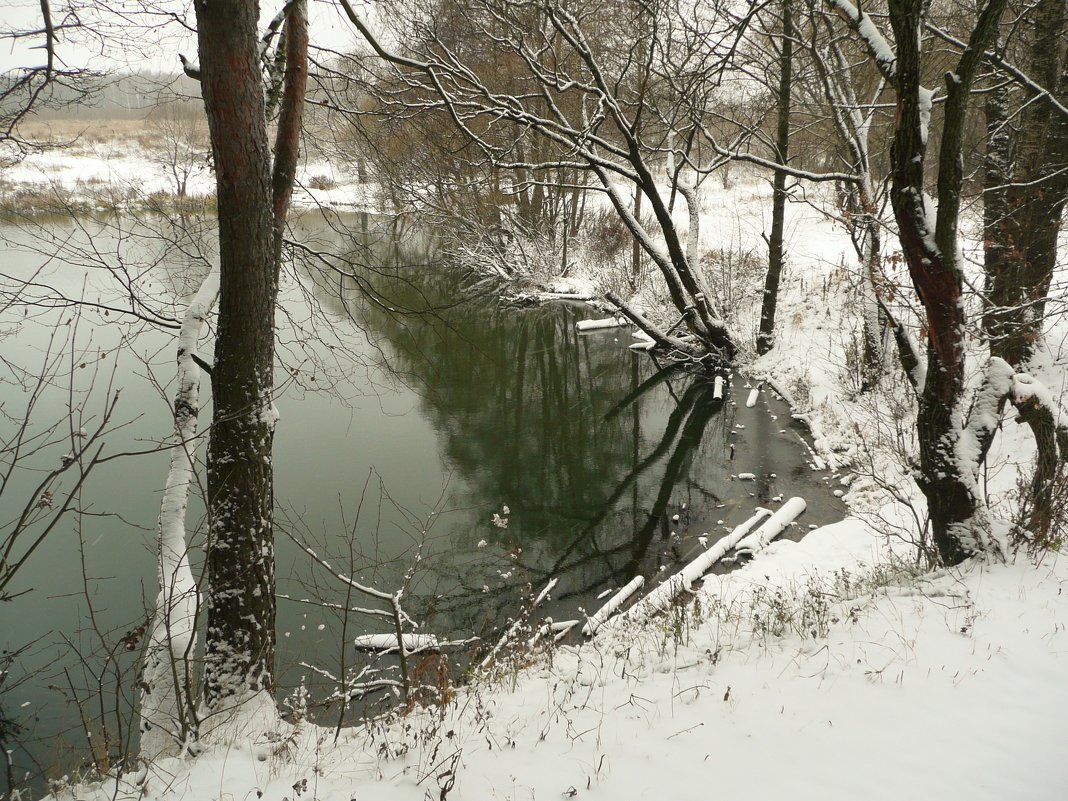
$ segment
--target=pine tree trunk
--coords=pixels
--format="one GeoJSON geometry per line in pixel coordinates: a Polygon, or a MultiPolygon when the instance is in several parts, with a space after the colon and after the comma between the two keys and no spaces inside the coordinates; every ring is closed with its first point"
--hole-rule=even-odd
{"type": "Polygon", "coordinates": [[[197,0],[197,13],[202,90],[209,124],[216,173],[220,254],[220,287],[217,342],[212,373],[213,417],[209,441],[207,482],[209,515],[206,657],[204,695],[208,710],[239,703],[273,684],[275,631],[272,450],[275,416],[272,400],[274,352],[274,310],[277,291],[274,220],[272,211],[271,158],[266,129],[264,91],[258,48],[258,3],[247,0],[197,0]]]}

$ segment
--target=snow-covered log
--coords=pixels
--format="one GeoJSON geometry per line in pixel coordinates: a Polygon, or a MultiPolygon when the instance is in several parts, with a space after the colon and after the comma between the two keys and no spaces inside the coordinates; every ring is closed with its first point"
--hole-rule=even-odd
{"type": "Polygon", "coordinates": [[[760,551],[784,531],[786,527],[805,511],[808,503],[802,498],[796,496],[790,498],[763,523],[760,527],[740,541],[736,546],[738,550],[760,551]]]}
{"type": "Polygon", "coordinates": [[[663,331],[613,292],[607,292],[604,298],[614,305],[632,322],[658,344],[687,356],[698,358],[706,354],[701,349],[663,331]]]}
{"type": "Polygon", "coordinates": [[[582,630],[583,635],[591,636],[644,584],[644,576],[638,575],[625,585],[614,595],[592,616],[588,619],[582,630]]]}
{"type": "Polygon", "coordinates": [[[576,620],[571,621],[567,621],[554,630],[554,642],[559,642],[565,638],[580,622],[576,620]]]}
{"type": "Polygon", "coordinates": [[[192,703],[187,694],[193,683],[189,668],[195,646],[196,620],[200,600],[197,586],[189,565],[186,520],[189,492],[195,465],[201,372],[195,357],[202,328],[218,296],[219,272],[215,267],[206,276],[184,315],[178,346],[178,387],[174,404],[175,443],[171,451],[171,459],[162,501],[159,523],[158,575],[159,589],[143,665],[139,728],[141,756],[151,760],[178,753],[190,732],[192,703]]]}
{"type": "Polygon", "coordinates": [[[633,350],[641,350],[648,351],[655,347],[656,343],[654,340],[642,331],[638,330],[634,332],[633,336],[637,341],[628,346],[633,350]]]}
{"type": "MultiPolygon", "coordinates": [[[[386,634],[371,634],[354,637],[353,644],[357,649],[385,653],[398,651],[399,637],[394,633],[386,634]]],[[[429,650],[438,650],[442,645],[434,635],[411,633],[404,633],[403,638],[404,651],[408,654],[429,650]]]]}
{"type": "Polygon", "coordinates": [[[588,293],[563,293],[557,292],[545,291],[540,293],[536,296],[538,300],[545,301],[574,301],[587,302],[593,300],[594,296],[588,293]]]}
{"type": "Polygon", "coordinates": [[[612,627],[618,622],[628,621],[635,622],[644,620],[666,609],[677,596],[685,591],[720,559],[741,542],[752,529],[762,520],[771,514],[767,509],[758,509],[756,513],[715,543],[707,550],[655,589],[624,613],[608,621],[607,626],[612,627]]]}
{"type": "Polygon", "coordinates": [[[628,321],[623,317],[613,317],[609,318],[580,320],[576,322],[575,326],[578,331],[582,332],[621,327],[628,325],[628,321]]]}
{"type": "Polygon", "coordinates": [[[552,634],[564,636],[580,623],[578,620],[555,621],[548,620],[538,628],[533,637],[528,640],[528,647],[532,647],[545,637],[552,634]]]}

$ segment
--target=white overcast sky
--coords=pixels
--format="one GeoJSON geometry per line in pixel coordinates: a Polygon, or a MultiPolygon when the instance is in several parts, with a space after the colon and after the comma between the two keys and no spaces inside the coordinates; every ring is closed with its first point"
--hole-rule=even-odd
{"type": "MultiPolygon", "coordinates": [[[[193,22],[192,0],[103,0],[51,0],[53,23],[59,25],[72,2],[79,8],[79,17],[87,29],[95,29],[95,33],[64,34],[56,53],[68,68],[88,67],[104,71],[144,69],[176,72],[180,69],[178,52],[195,59],[195,36],[168,16],[183,16],[193,22]]],[[[358,35],[331,0],[309,0],[312,44],[339,50],[350,50],[358,35]]],[[[0,72],[44,63],[43,35],[16,41],[7,38],[0,40],[0,72]]],[[[41,29],[40,0],[0,0],[0,29],[4,32],[41,29]]],[[[265,24],[284,4],[284,0],[261,0],[261,14],[265,24]]],[[[352,3],[358,11],[367,4],[357,1],[352,3]]]]}

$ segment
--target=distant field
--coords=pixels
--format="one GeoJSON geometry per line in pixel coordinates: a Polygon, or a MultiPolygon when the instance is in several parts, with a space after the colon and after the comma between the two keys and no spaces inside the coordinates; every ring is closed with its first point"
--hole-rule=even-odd
{"type": "Polygon", "coordinates": [[[26,121],[20,125],[18,131],[23,137],[33,140],[55,140],[62,141],[86,137],[101,141],[117,138],[127,138],[144,132],[146,128],[146,120],[107,120],[71,119],[46,121],[34,120],[26,121]]]}
{"type": "MultiPolygon", "coordinates": [[[[68,119],[54,120],[28,119],[18,126],[18,133],[24,140],[55,149],[69,156],[102,156],[106,150],[118,155],[134,146],[148,153],[160,150],[173,150],[177,143],[207,152],[210,148],[206,122],[198,107],[185,106],[179,114],[154,113],[142,119],[68,119]]],[[[337,134],[330,134],[313,119],[305,120],[304,157],[322,161],[330,161],[322,146],[337,134]]],[[[0,166],[4,162],[0,152],[0,166]]]]}
{"type": "Polygon", "coordinates": [[[140,120],[118,119],[100,119],[28,120],[19,126],[18,133],[26,141],[31,142],[58,156],[72,157],[113,158],[134,155],[142,155],[156,161],[182,160],[190,152],[209,152],[206,120],[194,113],[178,115],[156,115],[140,120]]]}

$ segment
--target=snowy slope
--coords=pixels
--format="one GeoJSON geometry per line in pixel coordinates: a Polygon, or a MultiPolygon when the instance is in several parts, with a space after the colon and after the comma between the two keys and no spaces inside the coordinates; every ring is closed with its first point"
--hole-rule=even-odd
{"type": "Polygon", "coordinates": [[[497,676],[460,693],[442,717],[437,709],[416,711],[389,724],[346,730],[335,746],[332,732],[305,725],[282,744],[217,746],[194,759],[165,761],[117,788],[112,782],[61,793],[60,799],[151,798],[286,798],[345,799],[549,799],[572,797],[611,799],[746,797],[765,799],[823,798],[1062,799],[1068,776],[1062,745],[1068,735],[1068,593],[1068,559],[1050,557],[1036,569],[1024,559],[1007,566],[974,565],[936,577],[874,576],[858,562],[876,541],[853,520],[817,531],[800,544],[782,542],[755,563],[702,589],[698,605],[665,620],[546,657],[532,669],[497,676]]]}

